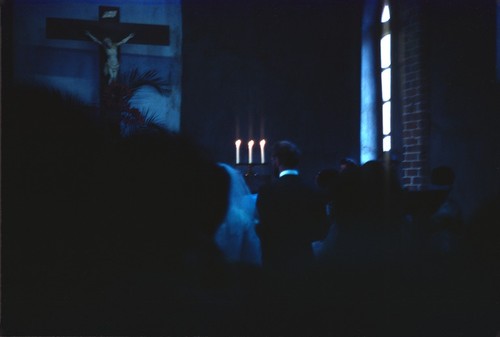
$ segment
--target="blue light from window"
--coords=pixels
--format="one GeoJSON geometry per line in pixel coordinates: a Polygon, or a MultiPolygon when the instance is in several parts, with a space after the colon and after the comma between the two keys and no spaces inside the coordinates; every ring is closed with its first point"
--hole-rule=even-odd
{"type": "Polygon", "coordinates": [[[382,87],[382,100],[385,102],[391,99],[391,69],[389,68],[384,70],[383,70],[381,75],[382,87]]]}
{"type": "Polygon", "coordinates": [[[391,150],[391,136],[385,136],[383,139],[383,152],[387,152],[391,150]]]}
{"type": "Polygon", "coordinates": [[[391,132],[391,103],[390,101],[383,103],[382,112],[382,121],[383,135],[386,136],[390,134],[391,132]]]}
{"type": "Polygon", "coordinates": [[[391,34],[387,34],[382,38],[380,42],[381,54],[381,68],[386,68],[390,66],[391,64],[391,34]]]}
{"type": "Polygon", "coordinates": [[[383,9],[382,15],[381,18],[381,23],[384,23],[389,21],[391,17],[390,12],[389,6],[387,5],[385,5],[383,9]]]}

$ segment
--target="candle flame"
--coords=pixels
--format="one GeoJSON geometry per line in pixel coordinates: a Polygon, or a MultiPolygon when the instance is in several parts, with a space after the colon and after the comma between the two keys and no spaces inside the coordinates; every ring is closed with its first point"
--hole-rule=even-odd
{"type": "Polygon", "coordinates": [[[249,153],[248,157],[249,157],[248,163],[251,164],[252,164],[253,160],[252,153],[252,148],[255,142],[252,140],[251,139],[248,143],[248,147],[249,153]]]}
{"type": "Polygon", "coordinates": [[[236,149],[236,164],[239,164],[240,162],[240,155],[239,151],[240,151],[241,140],[239,139],[235,141],[236,149]]]}
{"type": "Polygon", "coordinates": [[[265,160],[264,148],[266,143],[265,139],[262,139],[260,142],[261,158],[261,164],[264,164],[265,160]]]}

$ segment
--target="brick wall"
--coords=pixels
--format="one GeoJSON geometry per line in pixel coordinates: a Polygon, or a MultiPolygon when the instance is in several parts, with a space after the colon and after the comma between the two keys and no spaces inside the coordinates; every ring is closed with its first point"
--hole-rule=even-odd
{"type": "Polygon", "coordinates": [[[428,98],[426,84],[425,67],[422,56],[424,51],[422,13],[418,0],[405,2],[406,6],[402,10],[402,23],[400,38],[400,48],[401,90],[402,114],[401,118],[402,126],[402,149],[401,174],[403,186],[410,190],[419,190],[424,189],[429,180],[428,154],[428,124],[429,120],[428,113],[428,98]]]}

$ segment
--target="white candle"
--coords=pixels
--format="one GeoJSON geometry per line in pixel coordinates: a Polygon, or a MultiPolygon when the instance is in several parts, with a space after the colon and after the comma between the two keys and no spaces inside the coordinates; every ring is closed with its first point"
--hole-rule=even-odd
{"type": "Polygon", "coordinates": [[[248,143],[248,152],[249,150],[248,159],[248,163],[251,164],[252,164],[252,150],[254,143],[253,139],[252,141],[251,139],[248,143]]]}
{"type": "Polygon", "coordinates": [[[240,150],[241,140],[239,139],[235,141],[236,149],[236,164],[239,164],[240,162],[240,150]]]}
{"type": "Polygon", "coordinates": [[[266,141],[264,139],[260,141],[260,146],[261,160],[261,164],[264,164],[265,160],[264,148],[265,146],[266,141]]]}

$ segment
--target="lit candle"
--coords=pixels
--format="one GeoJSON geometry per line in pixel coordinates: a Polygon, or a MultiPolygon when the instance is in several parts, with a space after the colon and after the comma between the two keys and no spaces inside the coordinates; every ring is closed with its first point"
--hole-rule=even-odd
{"type": "Polygon", "coordinates": [[[240,150],[241,140],[239,139],[235,141],[236,149],[236,164],[239,164],[240,162],[240,150]]]}
{"type": "Polygon", "coordinates": [[[252,141],[251,139],[248,143],[248,152],[249,150],[248,159],[248,163],[251,164],[252,164],[252,150],[254,143],[253,139],[252,141]]]}
{"type": "Polygon", "coordinates": [[[260,141],[260,146],[261,160],[261,164],[264,164],[265,160],[264,149],[266,141],[264,139],[260,141]]]}

